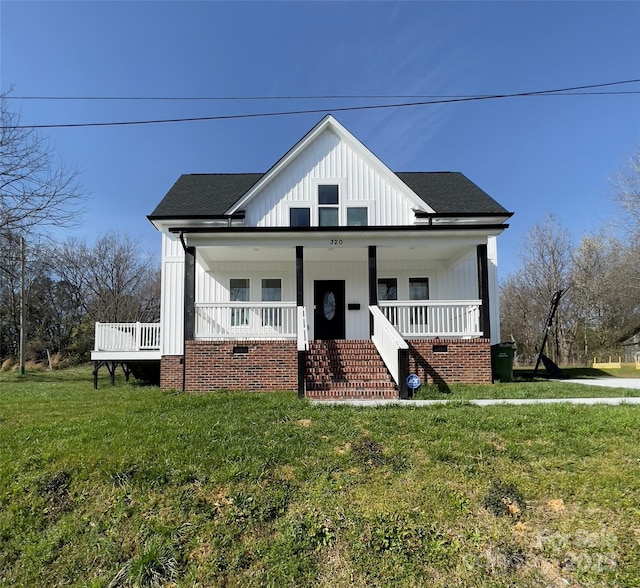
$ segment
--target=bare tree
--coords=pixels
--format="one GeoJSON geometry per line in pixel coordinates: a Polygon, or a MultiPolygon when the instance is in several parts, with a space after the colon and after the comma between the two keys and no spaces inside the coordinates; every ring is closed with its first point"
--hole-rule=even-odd
{"type": "Polygon", "coordinates": [[[57,279],[65,284],[65,290],[81,293],[78,303],[82,306],[82,323],[74,330],[74,350],[81,355],[91,348],[95,322],[153,322],[159,320],[160,308],[160,271],[158,262],[154,255],[142,252],[137,242],[127,235],[111,232],[99,237],[93,246],[76,239],[71,239],[60,245],[54,253],[57,279]]]}
{"type": "Polygon", "coordinates": [[[592,354],[612,353],[616,346],[616,340],[637,321],[638,303],[632,282],[629,278],[629,253],[616,238],[602,233],[592,236],[584,236],[573,254],[573,264],[571,274],[572,298],[578,319],[583,358],[588,361],[592,354]]]}
{"type": "Polygon", "coordinates": [[[54,227],[76,227],[81,216],[84,195],[79,185],[77,170],[68,168],[61,160],[53,149],[41,135],[34,130],[22,127],[18,115],[9,111],[4,94],[0,97],[0,236],[32,233],[36,232],[43,233],[54,227]]]}
{"type": "MultiPolygon", "coordinates": [[[[550,303],[555,292],[568,286],[570,281],[572,238],[570,234],[553,215],[547,215],[542,223],[533,226],[526,234],[522,244],[520,256],[521,269],[505,281],[502,286],[500,307],[503,338],[513,338],[517,341],[519,358],[522,362],[531,363],[536,356],[544,331],[550,303]]],[[[576,329],[570,296],[562,298],[562,304],[557,313],[552,334],[548,341],[549,349],[547,353],[558,363],[570,361],[576,329]]]]}
{"type": "Polygon", "coordinates": [[[640,148],[638,148],[633,156],[629,158],[625,167],[617,175],[614,181],[615,190],[614,193],[614,199],[618,204],[622,210],[625,218],[623,225],[627,230],[627,232],[637,234],[640,229],[640,148]]]}

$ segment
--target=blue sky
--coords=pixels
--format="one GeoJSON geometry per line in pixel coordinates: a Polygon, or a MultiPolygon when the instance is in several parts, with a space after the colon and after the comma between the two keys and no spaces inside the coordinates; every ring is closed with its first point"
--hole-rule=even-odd
{"type": "MultiPolygon", "coordinates": [[[[0,91],[17,96],[178,96],[457,95],[511,93],[576,86],[640,78],[640,2],[149,2],[16,2],[0,1],[0,91]]],[[[335,116],[394,171],[461,171],[515,214],[499,245],[501,277],[516,268],[519,247],[525,230],[551,212],[577,235],[597,229],[616,212],[611,201],[613,175],[640,145],[640,95],[624,95],[527,98],[339,113],[335,116]]],[[[143,248],[159,252],[160,238],[146,218],[181,173],[265,171],[322,117],[322,113],[279,117],[106,128],[57,129],[42,131],[68,163],[82,170],[81,182],[90,196],[84,225],[72,234],[89,238],[111,229],[121,229],[140,239],[143,248]]],[[[292,99],[283,101],[149,102],[11,100],[11,107],[21,111],[22,124],[74,123],[190,117],[321,108],[382,103],[374,99],[325,101],[292,99]]],[[[640,90],[640,82],[619,89],[640,90]]]]}

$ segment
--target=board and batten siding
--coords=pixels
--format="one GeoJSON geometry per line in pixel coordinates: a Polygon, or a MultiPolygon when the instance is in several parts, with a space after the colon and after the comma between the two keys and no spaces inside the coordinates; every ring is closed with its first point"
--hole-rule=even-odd
{"type": "Polygon", "coordinates": [[[230,300],[229,287],[231,278],[248,278],[250,282],[250,301],[261,301],[261,279],[266,278],[280,278],[282,282],[282,301],[295,301],[296,297],[295,288],[295,266],[293,262],[281,262],[239,261],[235,262],[223,261],[213,263],[210,271],[206,271],[200,264],[196,264],[196,303],[203,302],[226,302],[230,300]]]}
{"type": "Polygon", "coordinates": [[[491,344],[495,344],[500,343],[500,319],[498,269],[497,236],[489,236],[487,242],[488,269],[489,285],[489,295],[491,303],[490,313],[491,329],[491,344]]]}
{"type": "Polygon", "coordinates": [[[314,220],[318,183],[337,183],[340,187],[340,207],[348,204],[369,206],[369,224],[373,226],[392,225],[413,225],[415,203],[387,180],[374,166],[328,128],[321,134],[247,204],[245,214],[246,226],[273,227],[289,227],[289,207],[294,206],[309,206],[312,210],[312,224],[318,224],[314,220]]]}
{"type": "Polygon", "coordinates": [[[184,251],[179,240],[174,237],[163,233],[162,240],[161,304],[160,314],[161,332],[161,356],[183,355],[184,298],[184,251]]]}

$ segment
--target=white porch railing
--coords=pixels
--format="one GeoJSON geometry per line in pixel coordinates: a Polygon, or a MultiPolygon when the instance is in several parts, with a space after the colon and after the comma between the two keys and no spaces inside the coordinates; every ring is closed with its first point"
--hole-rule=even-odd
{"type": "Polygon", "coordinates": [[[202,339],[297,339],[297,314],[295,302],[224,302],[222,303],[195,303],[195,338],[202,339]]]}
{"type": "Polygon", "coordinates": [[[160,349],[160,323],[101,323],[97,322],[95,325],[95,338],[94,351],[148,351],[160,349]]]}
{"type": "Polygon", "coordinates": [[[408,345],[402,337],[389,322],[381,311],[378,306],[368,306],[373,319],[373,329],[374,333],[372,339],[386,366],[397,385],[403,385],[403,367],[401,363],[402,354],[398,351],[408,349],[408,345]]]}
{"type": "Polygon", "coordinates": [[[483,333],[480,327],[480,300],[462,300],[458,301],[380,301],[379,306],[386,318],[395,326],[402,336],[407,338],[434,337],[445,337],[468,338],[480,337],[483,333]]]}

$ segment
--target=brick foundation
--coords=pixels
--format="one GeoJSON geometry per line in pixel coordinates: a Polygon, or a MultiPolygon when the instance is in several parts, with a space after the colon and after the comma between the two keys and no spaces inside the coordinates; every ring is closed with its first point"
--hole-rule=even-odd
{"type": "Polygon", "coordinates": [[[485,338],[476,339],[434,340],[408,340],[409,348],[408,357],[409,373],[415,373],[420,377],[423,383],[444,385],[452,383],[492,383],[490,340],[485,338]]]}
{"type": "MultiPolygon", "coordinates": [[[[203,392],[221,388],[257,391],[297,390],[297,359],[296,342],[291,340],[275,341],[244,340],[240,341],[187,341],[186,346],[186,391],[203,392]]],[[[487,338],[467,340],[409,340],[408,373],[416,373],[424,383],[445,385],[452,383],[492,383],[490,342],[487,338]]],[[[161,390],[182,389],[182,356],[163,356],[161,363],[161,390]]]]}
{"type": "Polygon", "coordinates": [[[183,371],[182,366],[182,356],[164,356],[161,358],[160,373],[160,386],[162,390],[181,390],[182,388],[183,371]]]}
{"type": "Polygon", "coordinates": [[[186,341],[186,391],[203,392],[223,388],[235,390],[265,391],[284,390],[297,390],[297,353],[296,342],[291,340],[267,341],[247,340],[238,341],[186,341]]]}

